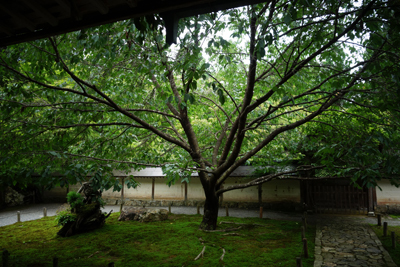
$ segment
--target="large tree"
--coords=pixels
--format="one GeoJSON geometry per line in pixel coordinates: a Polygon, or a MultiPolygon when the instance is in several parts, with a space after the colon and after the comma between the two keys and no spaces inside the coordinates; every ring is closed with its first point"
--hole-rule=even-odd
{"type": "MultiPolygon", "coordinates": [[[[104,174],[113,169],[126,169],[150,166],[163,166],[170,184],[179,179],[189,179],[190,173],[197,171],[206,197],[201,228],[215,230],[218,213],[218,199],[222,193],[259,184],[289,174],[303,176],[313,170],[328,169],[329,176],[355,174],[370,181],[372,177],[394,177],[398,172],[398,167],[378,165],[371,167],[366,163],[343,161],[348,134],[357,142],[371,136],[372,146],[379,146],[379,140],[390,140],[390,134],[397,136],[398,110],[394,100],[399,98],[399,27],[395,16],[399,14],[399,1],[276,1],[180,20],[177,45],[169,46],[164,42],[162,20],[156,16],[116,23],[96,28],[3,48],[0,55],[1,153],[0,158],[3,183],[34,183],[31,172],[41,173],[40,184],[61,184],[78,182],[79,174],[94,173],[98,182],[103,181],[103,186],[119,188],[118,180],[104,174]],[[287,159],[299,159],[305,161],[297,170],[266,173],[247,183],[223,188],[223,183],[237,167],[247,164],[262,166],[287,159]],[[328,148],[333,145],[341,147],[342,154],[334,154],[328,148]],[[53,171],[64,172],[64,178],[50,178],[53,171]],[[353,136],[343,129],[356,130],[363,129],[353,136]],[[310,160],[309,154],[316,152],[317,156],[310,160]],[[370,121],[366,130],[361,124],[370,121]],[[384,115],[385,121],[379,121],[379,115],[384,115]],[[366,121],[355,121],[363,116],[366,121]]],[[[395,146],[378,156],[380,161],[398,154],[395,146]]],[[[365,151],[365,158],[372,159],[377,150],[365,151]]]]}

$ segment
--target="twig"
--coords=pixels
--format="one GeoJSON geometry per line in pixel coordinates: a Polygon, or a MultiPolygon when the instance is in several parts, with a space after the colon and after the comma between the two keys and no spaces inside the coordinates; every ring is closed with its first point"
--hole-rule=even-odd
{"type": "Polygon", "coordinates": [[[221,223],[228,224],[232,224],[245,225],[245,223],[238,223],[226,221],[222,221],[218,224],[223,224],[221,223]]]}
{"type": "Polygon", "coordinates": [[[105,219],[109,217],[113,211],[112,209],[105,217],[105,219]]]}
{"type": "Polygon", "coordinates": [[[90,258],[96,254],[100,253],[100,251],[97,251],[94,253],[87,257],[90,258]]]}
{"type": "Polygon", "coordinates": [[[202,230],[205,232],[225,232],[238,230],[242,228],[242,226],[240,226],[236,228],[232,228],[217,230],[202,230]]]}
{"type": "Polygon", "coordinates": [[[199,259],[199,258],[204,256],[204,253],[206,246],[204,246],[201,252],[194,260],[195,261],[199,259]]]}
{"type": "Polygon", "coordinates": [[[252,224],[238,223],[226,221],[221,221],[219,224],[225,223],[223,224],[234,224],[241,225],[254,226],[267,227],[266,225],[260,224],[252,224]]]}
{"type": "Polygon", "coordinates": [[[227,234],[223,234],[223,236],[244,236],[244,235],[236,233],[225,233],[227,234]]]}
{"type": "Polygon", "coordinates": [[[220,256],[220,261],[223,261],[224,256],[226,251],[225,250],[225,249],[221,247],[223,251],[223,253],[221,257],[220,256]]]}

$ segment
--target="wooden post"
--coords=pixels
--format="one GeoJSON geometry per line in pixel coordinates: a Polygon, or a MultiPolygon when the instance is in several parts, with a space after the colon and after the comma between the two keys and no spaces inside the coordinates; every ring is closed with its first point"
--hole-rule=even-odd
{"type": "Polygon", "coordinates": [[[197,204],[197,215],[201,214],[200,213],[200,204],[197,204]]]}
{"type": "Polygon", "coordinates": [[[17,211],[17,222],[20,222],[21,221],[20,216],[20,211],[17,211]]]}
{"type": "Polygon", "coordinates": [[[226,216],[229,217],[229,214],[228,205],[224,206],[226,207],[226,216]]]}
{"type": "Polygon", "coordinates": [[[395,233],[393,230],[391,233],[392,247],[394,250],[396,248],[396,244],[395,233]]]}
{"type": "Polygon", "coordinates": [[[377,226],[381,226],[381,214],[377,214],[377,218],[378,222],[377,221],[377,226]]]}
{"type": "Polygon", "coordinates": [[[386,237],[387,235],[387,228],[388,224],[389,223],[385,222],[383,224],[383,236],[386,237]]]}
{"type": "Polygon", "coordinates": [[[368,214],[373,214],[374,212],[373,197],[373,191],[371,186],[369,189],[368,187],[368,214]]]}
{"type": "Polygon", "coordinates": [[[58,259],[59,258],[55,257],[53,259],[53,267],[58,267],[58,259]]]}
{"type": "Polygon", "coordinates": [[[152,200],[154,200],[155,188],[155,179],[153,176],[152,181],[152,200]]]}
{"type": "Polygon", "coordinates": [[[298,267],[302,267],[303,265],[302,266],[302,261],[301,257],[296,257],[296,266],[298,267]]]}
{"type": "Polygon", "coordinates": [[[10,253],[9,253],[5,248],[2,253],[2,257],[3,267],[8,267],[8,262],[10,253]]]}
{"type": "Polygon", "coordinates": [[[187,188],[188,190],[187,186],[188,186],[187,182],[183,183],[185,184],[185,196],[184,194],[185,205],[187,205],[188,197],[187,188]]]}
{"type": "MultiPolygon", "coordinates": [[[[223,195],[225,195],[223,193],[219,195],[219,207],[223,207],[223,197],[224,199],[223,195]]],[[[224,184],[222,184],[220,188],[221,189],[225,188],[224,187],[224,184]]]]}
{"type": "Polygon", "coordinates": [[[45,206],[43,209],[43,217],[47,217],[47,209],[45,206]]]}
{"type": "Polygon", "coordinates": [[[303,245],[304,257],[307,258],[308,258],[309,254],[308,253],[308,249],[307,240],[305,237],[303,240],[303,245]]]}
{"type": "Polygon", "coordinates": [[[122,201],[120,204],[120,214],[122,212],[124,203],[122,201]]]}
{"type": "Polygon", "coordinates": [[[115,267],[114,262],[112,262],[108,264],[108,267],[114,267],[114,265],[115,267]]]}
{"type": "MultiPolygon", "coordinates": [[[[121,204],[125,203],[124,202],[124,187],[125,181],[124,183],[125,178],[122,178],[122,179],[121,183],[122,181],[121,196],[121,204]]],[[[120,212],[122,211],[122,207],[121,206],[120,212]]]]}
{"type": "Polygon", "coordinates": [[[263,218],[263,208],[264,207],[260,206],[260,212],[259,217],[262,218],[263,218]]]}
{"type": "Polygon", "coordinates": [[[305,229],[306,231],[307,229],[307,222],[305,217],[303,215],[302,217],[302,223],[305,229]]]}
{"type": "Polygon", "coordinates": [[[171,212],[171,208],[172,202],[169,202],[168,208],[169,212],[170,214],[171,212]]]}
{"type": "Polygon", "coordinates": [[[261,184],[259,185],[258,186],[258,200],[260,207],[262,203],[262,184],[261,184]]]}
{"type": "Polygon", "coordinates": [[[302,226],[301,240],[303,240],[305,237],[306,239],[305,232],[305,228],[306,227],[302,226]]]}

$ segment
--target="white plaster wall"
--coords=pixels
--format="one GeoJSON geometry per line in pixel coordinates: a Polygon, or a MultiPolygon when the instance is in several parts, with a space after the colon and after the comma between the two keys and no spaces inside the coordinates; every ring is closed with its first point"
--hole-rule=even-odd
{"type": "MultiPolygon", "coordinates": [[[[300,185],[299,181],[293,180],[274,180],[262,185],[262,201],[271,203],[287,201],[296,202],[300,202],[300,185]]],[[[183,200],[185,195],[185,184],[178,182],[170,187],[166,183],[165,177],[155,177],[155,200],[183,200]]],[[[124,184],[124,197],[133,200],[150,200],[152,196],[152,178],[135,177],[136,181],[141,184],[135,189],[131,188],[129,189],[124,184]]],[[[237,202],[241,201],[246,202],[258,202],[258,187],[254,186],[248,188],[235,190],[224,193],[223,200],[237,202]]],[[[187,188],[188,200],[204,200],[205,196],[202,186],[198,177],[192,177],[187,188]]],[[[57,198],[66,198],[66,188],[56,188],[45,193],[46,199],[57,198]]],[[[234,177],[230,177],[225,182],[224,187],[244,183],[249,179],[234,177]]],[[[117,199],[121,197],[121,192],[113,192],[112,189],[103,192],[102,197],[109,198],[117,199]]],[[[69,191],[78,191],[81,185],[70,185],[69,191]]],[[[393,197],[398,197],[396,201],[400,201],[400,191],[393,191],[393,197]]],[[[385,191],[397,189],[394,187],[386,186],[385,191]]],[[[377,195],[380,193],[377,189],[377,195]]]]}
{"type": "Polygon", "coordinates": [[[390,184],[390,180],[385,179],[384,180],[378,181],[378,186],[381,187],[382,191],[377,187],[376,189],[377,203],[379,205],[392,204],[396,204],[400,203],[400,188],[398,188],[390,184]]]}
{"type": "MultiPolygon", "coordinates": [[[[163,177],[164,178],[156,178],[155,181],[155,186],[154,199],[156,200],[160,200],[164,199],[166,200],[170,199],[179,200],[183,200],[185,195],[185,184],[178,181],[173,185],[169,187],[166,183],[167,179],[163,177]]],[[[150,194],[151,196],[151,192],[150,190],[150,194]]]]}
{"type": "MultiPolygon", "coordinates": [[[[254,202],[258,202],[258,187],[254,186],[246,188],[229,191],[223,194],[223,200],[226,201],[235,201],[254,202]]],[[[229,178],[225,181],[223,186],[225,188],[232,185],[243,184],[249,181],[249,179],[239,178],[235,177],[233,178],[229,178]]]]}
{"type": "Polygon", "coordinates": [[[262,191],[262,196],[263,202],[269,202],[286,201],[299,202],[301,201],[300,190],[300,182],[296,180],[273,180],[263,184],[262,191]]]}
{"type": "Polygon", "coordinates": [[[141,184],[136,189],[132,188],[128,189],[126,185],[124,185],[124,194],[125,198],[134,199],[151,199],[152,195],[152,179],[150,178],[143,178],[135,177],[134,179],[141,184]]]}
{"type": "Polygon", "coordinates": [[[102,197],[107,198],[121,198],[121,190],[120,192],[116,191],[113,191],[112,187],[111,189],[104,191],[103,190],[102,197]]]}
{"type": "Polygon", "coordinates": [[[197,177],[192,177],[190,180],[189,184],[188,182],[188,199],[191,200],[205,200],[204,190],[203,189],[199,178],[197,177]]]}
{"type": "MultiPolygon", "coordinates": [[[[300,200],[300,182],[295,180],[273,180],[263,184],[262,187],[262,202],[280,202],[284,201],[299,202],[300,200]]],[[[258,186],[249,187],[249,188],[234,190],[224,193],[224,201],[237,201],[254,202],[258,202],[258,186]]],[[[228,178],[225,183],[223,187],[227,187],[231,185],[235,185],[244,183],[249,180],[241,178],[228,178]]]]}

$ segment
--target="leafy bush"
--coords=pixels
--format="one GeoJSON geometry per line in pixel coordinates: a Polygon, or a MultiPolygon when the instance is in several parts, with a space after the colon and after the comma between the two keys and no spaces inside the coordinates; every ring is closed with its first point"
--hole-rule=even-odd
{"type": "Polygon", "coordinates": [[[76,221],[77,217],[77,215],[70,212],[70,210],[61,210],[57,215],[55,220],[56,220],[58,225],[61,226],[63,226],[69,222],[71,222],[76,221]]]}
{"type": "Polygon", "coordinates": [[[72,209],[75,209],[80,207],[84,204],[83,201],[84,200],[82,196],[79,193],[72,191],[67,194],[67,201],[70,205],[72,209]]]}

